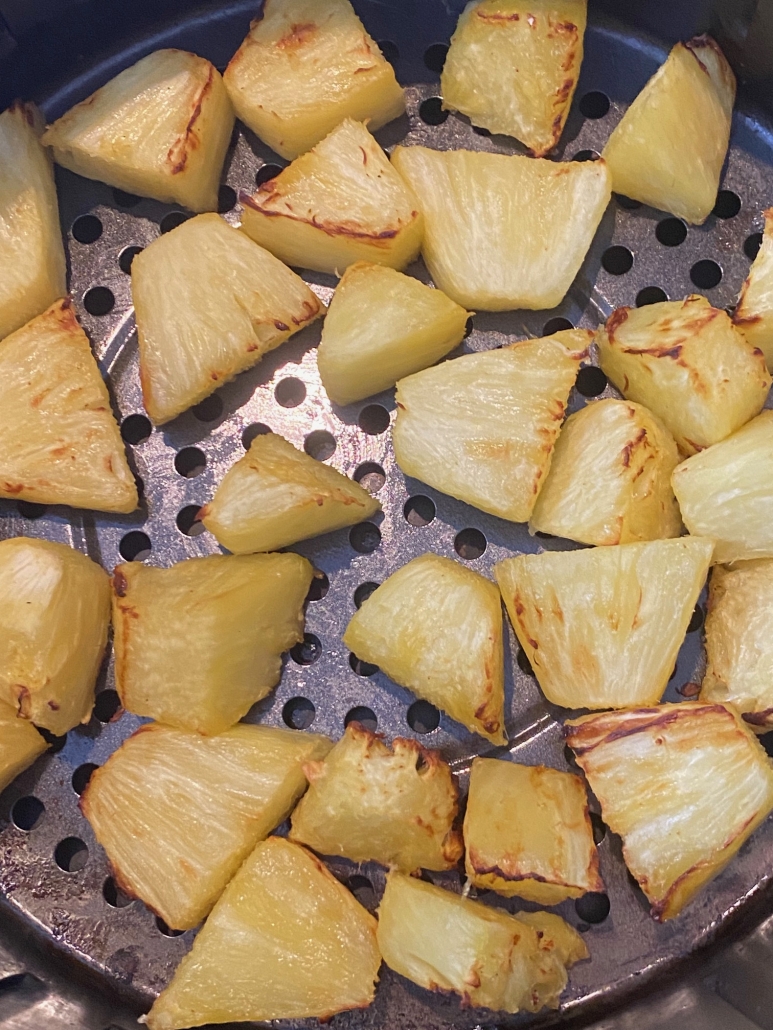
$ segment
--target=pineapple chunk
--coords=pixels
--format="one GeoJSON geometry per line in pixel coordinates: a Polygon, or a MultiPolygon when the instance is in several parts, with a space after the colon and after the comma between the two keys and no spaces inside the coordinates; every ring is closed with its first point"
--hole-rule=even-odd
{"type": "Polygon", "coordinates": [[[318,366],[323,385],[334,403],[344,405],[360,400],[394,386],[398,379],[430,366],[454,349],[463,339],[469,313],[440,291],[429,287],[417,280],[384,266],[360,262],[347,268],[335,291],[324,322],[318,354],[318,366]]]}
{"type": "Polygon", "coordinates": [[[727,437],[755,416],[764,405],[771,383],[762,353],[746,342],[725,311],[713,308],[705,297],[693,294],[683,301],[663,302],[634,309],[623,307],[614,311],[597,335],[601,368],[625,397],[648,407],[664,424],[685,454],[693,454],[727,437]]]}
{"type": "Polygon", "coordinates": [[[45,740],[30,723],[19,718],[13,708],[0,701],[0,791],[4,790],[15,778],[32,764],[48,748],[45,740]]]}
{"type": "Polygon", "coordinates": [[[366,1008],[373,1000],[381,960],[376,940],[376,921],[319,861],[302,847],[273,836],[256,847],[226,889],[166,988],[156,1001],[146,1019],[149,1030],[175,1030],[210,1023],[316,1018],[325,1021],[339,1011],[366,1008]]]}
{"type": "Polygon", "coordinates": [[[203,507],[198,516],[222,546],[235,553],[276,550],[299,541],[360,522],[380,510],[380,504],[363,488],[336,470],[299,451],[281,436],[266,433],[255,438],[248,452],[227,471],[211,502],[203,507]]]}
{"type": "Polygon", "coordinates": [[[738,304],[733,317],[733,321],[749,343],[763,352],[769,369],[773,369],[773,207],[764,212],[765,220],[765,228],[760,249],[742,289],[738,304]]]}
{"type": "Polygon", "coordinates": [[[196,212],[217,210],[219,179],[234,124],[234,114],[221,76],[209,61],[185,51],[169,49],[155,51],[124,71],[49,126],[42,141],[51,148],[57,163],[87,178],[100,180],[111,186],[168,203],[177,203],[196,212]]]}
{"type": "Polygon", "coordinates": [[[296,274],[217,215],[208,213],[189,220],[158,238],[137,257],[132,266],[132,292],[139,336],[140,372],[145,407],[156,423],[165,423],[197,403],[321,315],[324,309],[317,297],[296,274]]]}
{"type": "Polygon", "coordinates": [[[658,702],[669,679],[712,558],[713,540],[688,537],[574,551],[519,555],[496,564],[494,571],[516,634],[548,701],[567,708],[622,708],[658,702]]]}
{"type": "Polygon", "coordinates": [[[627,866],[650,901],[652,915],[660,921],[675,917],[703,885],[720,872],[773,807],[773,769],[761,745],[735,712],[721,704],[685,703],[587,716],[568,724],[568,740],[601,806],[605,823],[623,839],[623,853],[627,866]]]}
{"type": "Polygon", "coordinates": [[[575,91],[583,55],[583,40],[587,15],[587,0],[482,0],[466,5],[453,35],[441,77],[441,91],[445,107],[457,110],[468,116],[474,125],[516,137],[539,158],[546,154],[559,142],[575,91]]]}
{"type": "Polygon", "coordinates": [[[476,887],[494,890],[507,897],[518,896],[539,904],[554,905],[568,898],[576,898],[589,891],[603,891],[584,783],[580,777],[543,766],[530,767],[496,759],[475,758],[472,765],[464,828],[466,874],[476,887]]]}
{"type": "Polygon", "coordinates": [[[264,726],[238,725],[213,738],[153,723],[141,727],[92,775],[80,806],[110,861],[116,881],[127,894],[141,899],[172,928],[190,929],[202,922],[253,847],[287,817],[306,785],[303,762],[325,756],[332,743],[325,737],[264,726]]]}
{"type": "Polygon", "coordinates": [[[609,398],[589,404],[566,419],[558,438],[547,478],[539,494],[529,525],[530,531],[547,533],[592,545],[609,545],[680,536],[681,520],[670,482],[671,474],[680,459],[675,441],[663,424],[645,408],[635,403],[609,398]]]}
{"type": "Polygon", "coordinates": [[[45,311],[56,299],[66,294],[66,263],[59,222],[58,205],[51,160],[39,141],[43,130],[42,116],[34,105],[17,102],[0,115],[0,269],[0,340],[45,311]]]}
{"type": "Polygon", "coordinates": [[[489,580],[449,559],[428,552],[409,562],[390,576],[361,606],[349,623],[343,637],[344,644],[362,660],[376,664],[396,682],[440,708],[468,728],[496,744],[505,744],[504,719],[504,669],[501,603],[496,588],[489,580]]]}
{"type": "Polygon", "coordinates": [[[674,46],[665,62],[652,77],[630,106],[608,140],[602,155],[609,165],[614,191],[701,225],[713,210],[729,140],[736,85],[735,76],[716,42],[707,35],[674,46]]]}
{"type": "Polygon", "coordinates": [[[581,935],[558,915],[541,910],[530,912],[521,911],[514,914],[517,920],[537,930],[540,948],[555,952],[563,965],[570,967],[579,961],[589,959],[589,952],[581,935]]]}
{"type": "Polygon", "coordinates": [[[401,269],[417,257],[423,234],[423,221],[412,192],[391,165],[383,150],[361,122],[346,119],[309,152],[298,158],[275,178],[263,183],[254,195],[242,194],[242,231],[288,264],[339,275],[355,261],[369,261],[401,269]]]}
{"type": "Polygon", "coordinates": [[[303,768],[311,786],[293,813],[289,838],[324,854],[344,856],[356,862],[374,861],[409,872],[422,868],[440,871],[455,866],[463,852],[462,835],[451,827],[458,812],[458,791],[448,765],[434,752],[409,739],[395,738],[391,750],[381,739],[354,721],[346,729],[343,737],[324,760],[305,764],[303,768]]]}
{"type": "Polygon", "coordinates": [[[418,197],[425,220],[423,255],[435,284],[462,306],[483,310],[538,309],[553,308],[561,302],[580,269],[611,196],[611,180],[604,161],[562,163],[525,157],[458,150],[441,152],[418,146],[394,148],[392,163],[418,197]]]}
{"type": "Polygon", "coordinates": [[[386,61],[347,0],[266,0],[259,18],[251,24],[250,32],[226,69],[223,79],[238,117],[281,156],[293,159],[311,148],[346,118],[367,121],[372,132],[405,112],[405,99],[391,65],[386,61]]]}
{"type": "Polygon", "coordinates": [[[126,513],[133,511],[138,505],[137,485],[128,465],[120,432],[112,411],[109,394],[93,356],[88,339],[78,323],[69,300],[61,300],[0,343],[0,496],[44,504],[66,504],[76,507],[126,513]]]}
{"type": "Polygon", "coordinates": [[[523,341],[494,350],[466,355],[403,379],[397,384],[397,416],[393,431],[395,457],[403,472],[484,511],[519,523],[529,519],[551,461],[551,456],[581,360],[586,357],[592,334],[584,330],[565,330],[545,339],[523,341]]]}
{"type": "Polygon", "coordinates": [[[303,605],[314,573],[309,562],[297,554],[213,556],[185,560],[165,570],[133,563],[118,566],[113,577],[113,618],[117,689],[124,707],[135,714],[149,717],[176,727],[210,735],[223,732],[243,717],[254,703],[266,696],[281,678],[281,654],[303,638],[303,605]]]}

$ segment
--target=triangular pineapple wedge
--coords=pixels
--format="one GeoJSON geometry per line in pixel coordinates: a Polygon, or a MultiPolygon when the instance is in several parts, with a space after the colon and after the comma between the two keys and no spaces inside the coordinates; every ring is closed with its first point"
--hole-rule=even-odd
{"type": "Polygon", "coordinates": [[[44,739],[30,723],[18,717],[16,711],[4,702],[0,702],[0,791],[4,790],[14,779],[26,769],[46,750],[48,745],[44,739]]]}
{"type": "Polygon", "coordinates": [[[416,258],[422,242],[423,222],[415,197],[364,124],[347,118],[309,152],[294,161],[275,178],[263,183],[254,195],[242,193],[242,231],[289,265],[341,275],[355,261],[369,261],[400,269],[416,258]]]}
{"type": "Polygon", "coordinates": [[[145,407],[156,423],[164,423],[191,407],[321,315],[324,309],[317,297],[296,274],[217,215],[208,213],[189,220],[158,238],[136,257],[132,266],[132,290],[140,347],[140,371],[145,407]]]}
{"type": "Polygon", "coordinates": [[[376,921],[309,851],[284,839],[272,837],[258,845],[229,884],[166,988],[156,1001],[145,1020],[151,1030],[177,1030],[206,1023],[315,1018],[326,1021],[337,1012],[365,1008],[373,1001],[381,958],[376,941],[376,921]]]}
{"type": "Polygon", "coordinates": [[[220,544],[235,553],[277,550],[301,540],[354,524],[368,518],[380,510],[380,503],[358,484],[331,467],[298,450],[284,438],[273,433],[256,436],[248,452],[227,471],[211,502],[203,507],[198,516],[220,544]]]}
{"type": "Polygon", "coordinates": [[[0,496],[44,504],[64,504],[82,508],[127,513],[138,507],[136,481],[127,463],[124,447],[111,407],[110,398],[86,336],[76,318],[70,300],[61,300],[0,343],[0,496]]]}
{"type": "Polygon", "coordinates": [[[49,126],[42,141],[51,148],[57,163],[87,178],[100,180],[114,187],[164,202],[179,204],[197,212],[217,210],[219,179],[234,124],[234,115],[221,76],[209,60],[181,50],[167,49],[153,52],[125,70],[49,126]]]}
{"type": "Polygon", "coordinates": [[[550,465],[552,453],[581,360],[586,357],[593,333],[583,330],[567,330],[539,340],[527,340],[493,350],[459,357],[401,380],[396,387],[397,416],[393,431],[395,457],[403,472],[480,509],[514,522],[528,521],[550,465]]]}
{"type": "Polygon", "coordinates": [[[265,726],[240,724],[213,738],[153,723],[142,726],[92,776],[79,804],[111,864],[116,882],[127,895],[140,898],[173,929],[192,929],[202,921],[252,849],[285,819],[307,784],[302,767],[304,762],[323,758],[332,745],[326,737],[265,726]]]}
{"type": "Polygon", "coordinates": [[[516,635],[549,702],[568,708],[624,708],[657,703],[665,690],[712,558],[713,541],[696,536],[574,551],[519,555],[496,564],[494,572],[516,635]]]}
{"type": "Polygon", "coordinates": [[[113,617],[116,666],[116,686],[125,709],[176,727],[211,735],[223,732],[243,717],[254,703],[266,696],[281,678],[281,654],[303,638],[303,605],[314,573],[309,562],[298,555],[291,554],[214,556],[188,559],[164,570],[133,562],[118,566],[113,577],[113,617]]]}
{"type": "Polygon", "coordinates": [[[765,226],[760,248],[742,288],[738,304],[733,317],[733,322],[751,345],[760,349],[764,355],[769,369],[773,368],[773,207],[764,212],[765,226]]]}
{"type": "Polygon", "coordinates": [[[478,310],[543,309],[556,307],[567,293],[582,264],[611,196],[611,180],[605,161],[560,163],[542,159],[458,150],[440,152],[419,146],[394,148],[392,163],[418,197],[425,224],[422,252],[435,284],[461,305],[478,310]]]}
{"type": "Polygon", "coordinates": [[[495,587],[489,580],[452,560],[428,552],[398,569],[365,601],[349,622],[343,637],[344,644],[362,660],[376,664],[397,683],[447,712],[452,718],[496,744],[506,744],[504,725],[504,682],[501,602],[495,587]]]}

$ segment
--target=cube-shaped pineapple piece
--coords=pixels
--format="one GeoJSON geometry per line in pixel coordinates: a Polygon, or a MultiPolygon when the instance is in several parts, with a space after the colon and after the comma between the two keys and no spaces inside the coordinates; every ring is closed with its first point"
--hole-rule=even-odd
{"type": "Polygon", "coordinates": [[[773,767],[755,736],[735,711],[721,704],[685,703],[587,716],[568,724],[567,738],[602,808],[602,817],[612,831],[622,836],[625,862],[651,903],[651,912],[658,921],[675,917],[703,885],[719,873],[773,808],[773,767]]]}
{"type": "Polygon", "coordinates": [[[352,618],[342,638],[345,645],[362,660],[376,664],[397,683],[447,712],[452,718],[496,744],[506,744],[504,725],[504,670],[501,602],[495,586],[489,580],[452,560],[427,552],[396,571],[366,600],[352,618]]]}
{"type": "Polygon", "coordinates": [[[303,770],[304,762],[324,757],[332,744],[326,737],[265,726],[240,724],[213,738],[152,723],[142,726],[92,776],[79,804],[109,859],[117,885],[128,895],[140,898],[171,927],[182,930],[196,927],[205,917],[252,849],[284,820],[307,785],[303,770]]]}
{"type": "Polygon", "coordinates": [[[428,287],[418,280],[384,266],[360,262],[346,270],[334,293],[325,318],[318,354],[318,366],[323,386],[334,403],[344,405],[360,400],[394,386],[399,379],[432,365],[454,349],[463,339],[469,313],[439,290],[428,287]]]}
{"type": "Polygon", "coordinates": [[[528,521],[550,466],[552,453],[581,360],[585,357],[593,334],[584,330],[565,330],[545,339],[523,341],[493,350],[463,356],[405,378],[396,385],[397,417],[392,431],[396,459],[403,472],[484,511],[515,522],[528,521]]]}
{"type": "Polygon", "coordinates": [[[751,419],[762,409],[771,385],[763,354],[748,343],[733,325],[726,311],[713,308],[705,296],[693,295],[682,301],[664,302],[637,308],[622,307],[613,312],[596,337],[602,369],[624,396],[649,408],[664,423],[685,455],[693,454],[724,439],[751,419]]]}
{"type": "Polygon", "coordinates": [[[291,160],[311,148],[346,118],[367,122],[373,132],[405,111],[404,95],[392,69],[347,0],[266,0],[259,18],[251,24],[250,31],[224,73],[224,82],[238,117],[280,155],[291,160]]]}
{"type": "Polygon", "coordinates": [[[605,161],[560,163],[544,159],[457,150],[441,152],[418,146],[394,148],[392,162],[419,199],[425,223],[422,252],[435,284],[461,305],[478,310],[551,309],[561,302],[579,271],[611,196],[611,180],[605,161]]]}
{"type": "Polygon", "coordinates": [[[736,85],[734,74],[716,42],[707,35],[674,46],[665,62],[652,77],[630,106],[608,140],[602,155],[609,165],[615,191],[696,224],[702,224],[713,209],[729,140],[736,85]]]}
{"type": "Polygon", "coordinates": [[[610,398],[591,403],[568,417],[562,428],[555,447],[549,473],[539,494],[529,522],[530,531],[546,533],[593,545],[609,545],[680,536],[681,520],[670,482],[672,473],[680,459],[675,441],[660,420],[640,404],[610,398]]]}
{"type": "Polygon", "coordinates": [[[494,569],[515,633],[549,702],[568,708],[624,708],[657,703],[667,685],[712,559],[713,541],[695,536],[573,551],[521,555],[499,562],[494,569]]]}
{"type": "Polygon", "coordinates": [[[331,467],[301,452],[279,435],[267,434],[256,436],[247,453],[227,471],[211,502],[203,507],[198,516],[221,544],[235,553],[277,550],[301,540],[354,524],[368,518],[380,510],[380,504],[361,486],[331,467]]]}
{"type": "Polygon", "coordinates": [[[764,212],[765,224],[761,245],[744,284],[733,318],[734,323],[751,345],[761,350],[765,357],[769,369],[773,368],[773,207],[764,212]]]}
{"type": "Polygon", "coordinates": [[[316,857],[298,845],[276,836],[258,844],[225,890],[169,984],[155,1002],[146,1020],[150,1030],[176,1030],[206,1023],[316,1018],[327,1022],[336,1012],[365,1008],[373,1001],[381,958],[376,940],[376,921],[316,857]]]}
{"type": "Polygon", "coordinates": [[[363,123],[347,118],[306,154],[298,158],[273,179],[262,184],[252,196],[242,192],[242,231],[289,265],[340,275],[352,262],[367,261],[402,269],[419,255],[424,224],[415,197],[363,123]]]}
{"type": "Polygon", "coordinates": [[[30,723],[20,718],[14,708],[0,700],[0,791],[4,790],[15,778],[32,764],[47,748],[46,741],[30,723]]]}
{"type": "Polygon", "coordinates": [[[57,163],[87,178],[96,179],[120,189],[168,203],[177,203],[196,212],[217,210],[219,180],[234,123],[234,115],[222,78],[213,65],[203,58],[178,49],[157,50],[129,67],[48,127],[42,141],[51,148],[57,163]]]}
{"type": "Polygon", "coordinates": [[[411,873],[420,868],[442,870],[453,867],[464,853],[461,834],[452,827],[458,811],[458,790],[449,767],[436,752],[427,750],[414,740],[395,738],[391,750],[380,738],[354,721],[347,726],[344,735],[324,760],[306,763],[303,768],[311,786],[293,812],[290,839],[313,848],[318,853],[343,856],[357,862],[375,861],[411,873]]]}
{"type": "Polygon", "coordinates": [[[481,0],[466,5],[453,34],[441,77],[441,91],[445,107],[457,110],[469,117],[473,125],[516,137],[538,157],[546,155],[560,139],[576,87],[583,55],[583,40],[587,16],[587,0],[481,0]]]}
{"type": "Polygon", "coordinates": [[[164,570],[132,562],[117,567],[113,579],[113,617],[117,691],[126,710],[176,727],[210,735],[223,732],[243,717],[254,703],[266,696],[281,678],[281,654],[303,638],[303,605],[314,573],[309,562],[295,553],[264,555],[212,556],[188,559],[164,570]]]}

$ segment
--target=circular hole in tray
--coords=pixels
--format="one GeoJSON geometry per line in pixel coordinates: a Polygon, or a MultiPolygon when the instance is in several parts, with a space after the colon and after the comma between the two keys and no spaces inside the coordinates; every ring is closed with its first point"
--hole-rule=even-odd
{"type": "Polygon", "coordinates": [[[279,175],[283,169],[280,165],[272,163],[268,163],[261,166],[256,173],[255,180],[258,187],[279,175]]]}
{"type": "Polygon", "coordinates": [[[29,795],[20,798],[13,804],[10,815],[13,823],[18,829],[25,831],[32,831],[41,821],[45,813],[45,804],[35,796],[29,795]]]}
{"type": "Polygon", "coordinates": [[[155,922],[156,927],[161,934],[167,937],[177,937],[182,935],[184,931],[176,929],[170,928],[162,918],[156,915],[155,922]]]}
{"type": "Polygon", "coordinates": [[[595,397],[600,395],[609,383],[604,372],[596,366],[588,365],[579,369],[575,383],[575,387],[580,394],[585,397],[595,397]]]}
{"type": "Polygon", "coordinates": [[[379,40],[377,44],[383,55],[386,60],[393,64],[399,59],[399,48],[392,40],[379,40]]]}
{"type": "Polygon", "coordinates": [[[218,193],[218,213],[224,214],[230,211],[235,207],[237,200],[236,191],[231,187],[225,184],[221,184],[218,193]]]}
{"type": "Polygon", "coordinates": [[[620,194],[614,194],[616,200],[619,206],[626,210],[636,210],[642,207],[642,203],[624,195],[620,194]]]}
{"type": "Polygon", "coordinates": [[[380,584],[372,581],[368,581],[358,585],[354,592],[353,597],[355,606],[358,610],[362,605],[372,594],[376,590],[380,584]]]}
{"type": "Polygon", "coordinates": [[[181,211],[172,211],[163,216],[159,224],[161,235],[169,232],[181,225],[183,222],[187,221],[190,216],[181,211]]]}
{"type": "Polygon", "coordinates": [[[96,317],[104,316],[108,314],[114,309],[115,299],[113,292],[108,287],[102,286],[95,286],[86,291],[83,297],[83,303],[84,307],[89,314],[96,317]]]}
{"type": "Polygon", "coordinates": [[[575,908],[578,918],[590,924],[598,924],[604,921],[609,914],[610,908],[609,898],[605,893],[597,892],[590,892],[575,900],[575,908]]]}
{"type": "Polygon", "coordinates": [[[565,744],[563,750],[564,759],[570,771],[578,771],[579,767],[576,760],[575,754],[569,744],[565,744]]]}
{"type": "Polygon", "coordinates": [[[91,244],[95,242],[102,236],[103,230],[103,226],[101,220],[94,215],[88,214],[79,217],[75,220],[71,228],[71,232],[74,239],[81,244],[91,244]]]}
{"type": "Polygon", "coordinates": [[[491,137],[492,134],[490,130],[484,127],[472,125],[473,132],[478,135],[485,138],[491,137]]]}
{"type": "Polygon", "coordinates": [[[308,699],[300,696],[292,698],[285,703],[282,710],[282,716],[283,720],[288,727],[299,730],[308,728],[314,721],[316,712],[314,704],[308,699]]]}
{"type": "Polygon", "coordinates": [[[131,414],[125,417],[121,424],[121,435],[123,440],[130,445],[137,445],[143,442],[149,438],[152,432],[152,425],[149,419],[145,415],[139,414],[131,414]]]}
{"type": "Polygon", "coordinates": [[[756,232],[748,236],[744,242],[743,248],[746,255],[752,262],[756,258],[762,243],[763,235],[761,232],[756,232]]]}
{"type": "Polygon", "coordinates": [[[423,57],[425,67],[429,70],[438,74],[442,72],[448,52],[449,46],[445,43],[436,43],[430,45],[425,51],[423,57]]]}
{"type": "Polygon", "coordinates": [[[606,249],[603,254],[601,263],[604,269],[610,274],[618,276],[623,275],[630,271],[634,262],[634,258],[632,252],[626,247],[619,245],[614,245],[606,249]]]}
{"type": "Polygon", "coordinates": [[[142,198],[134,194],[115,188],[112,191],[114,201],[118,206],[128,208],[133,207],[140,203],[142,198]]]}
{"type": "Polygon", "coordinates": [[[23,501],[18,501],[16,505],[18,511],[21,516],[29,520],[37,520],[46,514],[48,510],[48,506],[33,502],[23,501]]]}
{"type": "Polygon", "coordinates": [[[94,771],[100,767],[94,763],[84,763],[77,767],[72,774],[71,783],[72,787],[76,794],[81,795],[84,791],[94,771]]]}
{"type": "Polygon", "coordinates": [[[704,259],[695,263],[690,270],[690,278],[694,285],[700,289],[711,289],[717,286],[720,282],[722,278],[722,269],[718,263],[710,259],[704,259]]]}
{"type": "Polygon", "coordinates": [[[316,662],[322,654],[322,643],[316,635],[309,633],[305,633],[302,641],[295,644],[290,650],[290,654],[294,662],[302,666],[309,666],[316,662]]]}
{"type": "Polygon", "coordinates": [[[187,447],[178,452],[175,456],[174,465],[176,472],[180,475],[186,478],[194,478],[201,474],[206,467],[207,461],[206,456],[198,447],[187,447]]]}
{"type": "Polygon", "coordinates": [[[769,732],[759,736],[759,740],[769,757],[773,757],[773,732],[769,732]]]}
{"type": "Polygon", "coordinates": [[[573,157],[572,160],[576,162],[585,162],[598,160],[601,157],[597,151],[590,149],[579,150],[573,157]]]}
{"type": "Polygon", "coordinates": [[[415,732],[419,734],[426,734],[432,732],[438,727],[440,720],[440,715],[439,711],[435,706],[428,702],[423,700],[417,700],[410,705],[407,712],[407,722],[410,728],[415,732]]]}
{"type": "Polygon", "coordinates": [[[99,692],[96,696],[93,711],[94,718],[103,723],[109,723],[122,713],[120,698],[116,690],[110,689],[99,692]]]}
{"type": "Polygon", "coordinates": [[[300,379],[293,377],[288,377],[279,381],[276,385],[274,392],[277,403],[286,408],[292,408],[301,404],[306,399],[306,388],[304,383],[300,379]]]}
{"type": "Polygon", "coordinates": [[[703,609],[700,605],[696,605],[691,617],[687,630],[688,633],[695,632],[702,628],[704,621],[704,613],[703,609]]]}
{"type": "Polygon", "coordinates": [[[119,255],[118,263],[121,270],[126,274],[130,274],[134,259],[143,249],[141,246],[133,245],[123,249],[119,255]]]}
{"type": "Polygon", "coordinates": [[[191,504],[183,507],[178,513],[176,519],[177,528],[185,535],[189,537],[195,537],[200,535],[206,531],[203,522],[197,520],[198,514],[202,507],[197,504],[191,504]]]}
{"type": "Polygon", "coordinates": [[[378,464],[374,462],[364,462],[355,469],[353,476],[354,480],[365,489],[373,495],[382,489],[386,480],[386,476],[383,468],[378,464]]]}
{"type": "Polygon", "coordinates": [[[519,645],[516,655],[516,660],[519,667],[523,673],[529,676],[534,676],[533,668],[528,657],[523,649],[519,645]]]}
{"type": "Polygon", "coordinates": [[[57,735],[42,727],[37,727],[38,731],[49,746],[49,754],[57,754],[63,749],[67,741],[67,734],[57,735]]]}
{"type": "Polygon", "coordinates": [[[733,191],[724,189],[719,191],[712,214],[721,219],[725,220],[733,218],[740,212],[742,204],[740,197],[733,191]]]}
{"type": "Polygon", "coordinates": [[[344,721],[344,726],[348,727],[351,722],[359,722],[363,727],[371,732],[375,732],[378,724],[377,717],[373,710],[366,706],[356,706],[347,712],[344,721]]]}
{"type": "Polygon", "coordinates": [[[327,574],[315,568],[314,573],[309,589],[306,600],[308,602],[315,602],[321,600],[327,595],[330,584],[329,578],[327,574]]]}
{"type": "Polygon", "coordinates": [[[307,454],[318,461],[324,461],[330,458],[335,452],[337,446],[335,438],[329,431],[323,430],[314,430],[306,436],[304,443],[304,449],[307,454]]]}
{"type": "Polygon", "coordinates": [[[590,91],[582,96],[579,105],[580,111],[584,117],[591,119],[598,119],[604,117],[608,112],[610,108],[610,101],[608,96],[604,93],[600,91],[590,91]]]}
{"type": "Polygon", "coordinates": [[[379,670],[378,666],[360,659],[353,653],[349,653],[349,664],[352,671],[358,675],[364,677],[369,677],[377,673],[379,670]]]}
{"type": "Polygon", "coordinates": [[[59,868],[68,872],[78,872],[84,868],[88,859],[88,848],[85,842],[75,836],[65,838],[58,843],[54,851],[54,859],[59,868]]]}
{"type": "Polygon", "coordinates": [[[409,498],[405,503],[403,510],[403,514],[406,522],[415,527],[424,527],[432,523],[436,514],[436,507],[432,499],[424,495],[416,495],[409,498]]]}
{"type": "Polygon", "coordinates": [[[124,908],[131,904],[134,900],[120,889],[113,878],[109,876],[105,879],[102,889],[103,898],[110,907],[117,908],[124,908]]]}
{"type": "Polygon", "coordinates": [[[361,410],[358,419],[358,425],[363,432],[369,435],[379,435],[385,432],[389,428],[390,420],[389,412],[382,405],[376,404],[370,404],[361,410]]]}
{"type": "Polygon", "coordinates": [[[219,395],[215,393],[204,399],[191,409],[193,414],[196,419],[202,422],[213,422],[220,418],[223,414],[224,406],[222,399],[219,395]]]}
{"type": "Polygon", "coordinates": [[[470,315],[466,321],[465,326],[464,339],[468,338],[471,334],[474,328],[474,317],[470,315]]]}
{"type": "Polygon", "coordinates": [[[487,543],[485,536],[480,530],[473,528],[465,528],[456,535],[454,542],[454,547],[457,554],[465,560],[470,561],[474,560],[482,556],[486,549],[487,543]]]}
{"type": "Polygon", "coordinates": [[[369,879],[361,874],[355,874],[347,879],[346,885],[351,892],[362,906],[369,910],[374,910],[377,904],[378,899],[373,885],[369,879]]]}
{"type": "Polygon", "coordinates": [[[607,828],[600,815],[596,813],[590,813],[590,818],[593,836],[595,845],[599,845],[603,841],[606,836],[607,828]]]}
{"type": "Polygon", "coordinates": [[[368,522],[363,522],[352,527],[349,534],[349,541],[354,550],[362,554],[368,554],[374,552],[378,547],[381,541],[381,534],[379,528],[375,524],[368,522]]]}
{"type": "Polygon", "coordinates": [[[151,553],[152,547],[150,539],[147,534],[141,531],[131,531],[123,536],[119,544],[119,552],[121,557],[127,562],[136,561],[143,561],[149,557],[151,553]]]}
{"type": "Polygon", "coordinates": [[[544,324],[542,331],[543,336],[547,336],[552,335],[560,331],[569,330],[574,328],[573,324],[568,319],[558,316],[550,319],[544,324]]]}
{"type": "Polygon", "coordinates": [[[439,97],[431,97],[426,99],[420,104],[419,113],[421,120],[426,124],[436,126],[445,122],[448,117],[448,111],[444,110],[442,106],[442,99],[439,97]]]}
{"type": "Polygon", "coordinates": [[[687,225],[683,220],[675,217],[668,217],[659,221],[655,230],[656,239],[665,246],[672,247],[678,246],[682,244],[686,238],[687,234],[687,225]]]}
{"type": "Polygon", "coordinates": [[[644,288],[639,291],[636,297],[636,306],[641,307],[653,304],[667,301],[668,299],[666,292],[658,286],[650,286],[644,288]]]}
{"type": "Polygon", "coordinates": [[[268,426],[262,423],[252,423],[243,430],[241,439],[244,450],[249,450],[252,443],[258,436],[270,434],[272,431],[268,426]]]}

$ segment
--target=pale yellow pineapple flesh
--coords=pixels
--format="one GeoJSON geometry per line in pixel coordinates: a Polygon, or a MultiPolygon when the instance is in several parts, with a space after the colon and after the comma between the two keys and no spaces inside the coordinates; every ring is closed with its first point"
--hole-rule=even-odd
{"type": "Polygon", "coordinates": [[[30,766],[46,750],[48,745],[32,724],[20,718],[14,708],[0,700],[0,791],[4,790],[17,776],[30,766]]]}
{"type": "Polygon", "coordinates": [[[764,212],[765,222],[761,245],[744,284],[733,318],[733,322],[751,345],[760,349],[764,355],[769,369],[773,368],[773,207],[764,212]]]}

